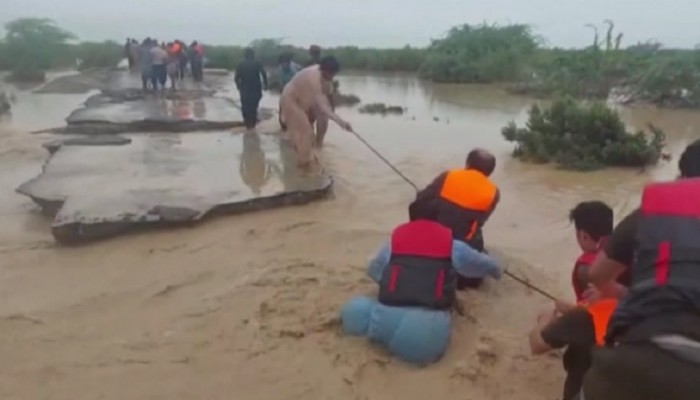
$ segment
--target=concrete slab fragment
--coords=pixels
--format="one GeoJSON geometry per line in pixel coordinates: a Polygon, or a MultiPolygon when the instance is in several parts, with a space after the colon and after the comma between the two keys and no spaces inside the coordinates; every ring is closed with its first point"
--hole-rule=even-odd
{"type": "Polygon", "coordinates": [[[69,146],[73,145],[86,146],[114,146],[125,145],[131,143],[131,139],[129,138],[117,135],[97,135],[93,136],[89,136],[65,139],[52,140],[41,145],[48,150],[52,154],[56,152],[61,146],[69,146]]]}
{"type": "Polygon", "coordinates": [[[240,123],[241,111],[233,100],[220,97],[204,97],[193,100],[170,100],[166,98],[159,98],[151,97],[145,99],[121,102],[97,104],[76,110],[65,120],[71,125],[90,124],[115,124],[119,125],[136,124],[144,122],[161,123],[176,123],[185,121],[200,122],[209,122],[222,125],[227,124],[233,127],[240,123]]]}
{"type": "Polygon", "coordinates": [[[196,134],[176,134],[168,133],[127,135],[132,143],[115,146],[79,145],[61,146],[48,160],[39,176],[21,185],[16,191],[32,198],[46,213],[54,216],[52,231],[57,241],[67,243],[77,243],[119,234],[140,227],[169,225],[196,222],[207,216],[230,213],[236,213],[307,202],[324,197],[332,188],[332,178],[324,171],[306,172],[298,170],[296,156],[290,145],[274,136],[223,132],[205,132],[196,134]]]}

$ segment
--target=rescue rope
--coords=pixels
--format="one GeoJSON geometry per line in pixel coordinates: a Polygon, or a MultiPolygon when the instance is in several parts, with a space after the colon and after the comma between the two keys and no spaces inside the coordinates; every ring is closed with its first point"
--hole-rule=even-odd
{"type": "Polygon", "coordinates": [[[507,270],[504,269],[504,274],[508,276],[512,279],[522,284],[532,290],[553,301],[558,301],[555,297],[544,290],[539,288],[538,287],[523,279],[518,277],[507,270]]]}
{"type": "Polygon", "coordinates": [[[419,190],[418,186],[407,177],[396,167],[389,161],[371,145],[367,142],[364,138],[354,131],[349,131],[359,140],[371,151],[379,158],[388,166],[400,177],[407,183],[412,186],[417,193],[419,190]]]}
{"type": "MultiPolygon", "coordinates": [[[[352,129],[351,133],[388,166],[400,177],[407,183],[411,185],[417,193],[419,190],[418,186],[407,177],[395,166],[361,136],[352,129]]],[[[504,274],[517,282],[547,298],[553,301],[558,300],[546,291],[519,277],[504,269],[504,274]]]]}

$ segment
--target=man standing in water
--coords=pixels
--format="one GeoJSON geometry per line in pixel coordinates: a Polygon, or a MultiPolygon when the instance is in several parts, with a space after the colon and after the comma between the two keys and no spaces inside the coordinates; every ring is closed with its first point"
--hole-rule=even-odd
{"type": "Polygon", "coordinates": [[[319,65],[308,67],[297,73],[285,87],[280,99],[281,120],[288,130],[298,156],[299,164],[308,166],[314,162],[313,148],[315,140],[312,119],[324,118],[333,120],[341,127],[347,131],[352,131],[351,125],[334,112],[328,100],[328,95],[331,91],[333,79],[340,69],[340,65],[335,57],[329,56],[322,59],[319,65]]]}
{"type": "Polygon", "coordinates": [[[203,78],[204,48],[198,41],[195,41],[191,44],[189,53],[190,59],[190,63],[193,80],[196,82],[201,82],[203,78]]]}
{"type": "Polygon", "coordinates": [[[259,103],[262,97],[263,90],[267,90],[267,74],[262,64],[255,59],[255,54],[253,48],[246,48],[244,52],[245,59],[237,68],[235,72],[235,83],[240,95],[242,113],[245,125],[248,130],[253,129],[257,124],[259,103]]]}
{"type": "MultiPolygon", "coordinates": [[[[329,124],[328,118],[324,115],[310,115],[309,118],[311,125],[315,125],[316,135],[314,146],[318,147],[322,147],[329,124]]],[[[317,45],[311,45],[309,49],[309,60],[306,62],[305,67],[319,65],[321,61],[321,47],[317,45]]],[[[335,111],[334,93],[335,91],[335,83],[332,81],[329,87],[330,90],[326,94],[332,111],[335,111]]]]}
{"type": "Polygon", "coordinates": [[[165,88],[167,80],[167,65],[169,57],[168,52],[162,47],[155,44],[151,49],[151,56],[152,66],[151,79],[154,90],[163,89],[165,88]]]}
{"type": "Polygon", "coordinates": [[[299,72],[300,68],[297,64],[293,62],[293,56],[291,52],[284,52],[278,57],[278,61],[277,78],[281,91],[288,84],[297,72],[299,72]]]}
{"type": "MultiPolygon", "coordinates": [[[[496,185],[491,182],[489,178],[495,169],[496,161],[494,155],[483,149],[474,149],[468,155],[465,168],[448,171],[440,175],[427,187],[418,193],[415,201],[419,203],[437,201],[440,211],[438,221],[452,230],[455,239],[463,241],[478,251],[484,251],[484,243],[482,228],[495,209],[500,199],[500,193],[496,185]]],[[[466,279],[460,278],[457,285],[460,290],[479,287],[483,279],[466,279]]]]}
{"type": "Polygon", "coordinates": [[[127,58],[128,62],[128,67],[131,71],[134,67],[134,60],[133,55],[131,49],[132,44],[132,40],[128,37],[124,46],[124,56],[127,58]]]}

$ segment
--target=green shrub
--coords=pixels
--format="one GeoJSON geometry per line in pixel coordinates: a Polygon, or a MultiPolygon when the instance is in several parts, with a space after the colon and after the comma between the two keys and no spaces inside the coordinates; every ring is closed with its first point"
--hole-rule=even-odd
{"type": "Polygon", "coordinates": [[[513,121],[503,128],[502,133],[505,140],[517,143],[513,155],[525,161],[540,163],[554,162],[563,168],[582,170],[598,169],[606,166],[639,167],[656,163],[660,158],[665,139],[664,132],[650,124],[650,137],[642,131],[632,134],[628,133],[618,113],[602,103],[581,104],[570,98],[556,100],[551,107],[543,110],[534,104],[529,113],[529,120],[525,128],[519,128],[513,121]]]}
{"type": "Polygon", "coordinates": [[[421,76],[436,82],[450,83],[454,82],[463,83],[487,83],[501,81],[513,81],[521,78],[538,46],[539,40],[532,32],[528,25],[518,24],[502,26],[482,24],[477,26],[465,25],[452,28],[444,39],[435,40],[428,49],[425,60],[420,69],[421,76]]]}
{"type": "Polygon", "coordinates": [[[72,46],[71,51],[75,59],[83,60],[79,69],[100,68],[116,67],[124,57],[124,50],[123,46],[113,41],[105,42],[85,42],[72,46]]]}
{"type": "Polygon", "coordinates": [[[39,69],[33,68],[19,68],[12,71],[11,72],[8,77],[8,80],[12,82],[23,83],[37,83],[44,82],[46,78],[45,72],[39,69]]]}

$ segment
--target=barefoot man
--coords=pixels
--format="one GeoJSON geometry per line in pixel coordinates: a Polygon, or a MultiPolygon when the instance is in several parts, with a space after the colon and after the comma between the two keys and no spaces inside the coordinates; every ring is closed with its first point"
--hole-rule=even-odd
{"type": "Polygon", "coordinates": [[[323,57],[319,65],[310,66],[297,73],[285,87],[280,99],[281,118],[297,153],[300,165],[309,165],[314,162],[313,148],[317,140],[310,120],[316,120],[320,118],[325,118],[335,121],[339,126],[347,131],[352,131],[351,125],[340,117],[333,111],[327,96],[331,92],[333,79],[341,67],[334,56],[323,57]]]}

